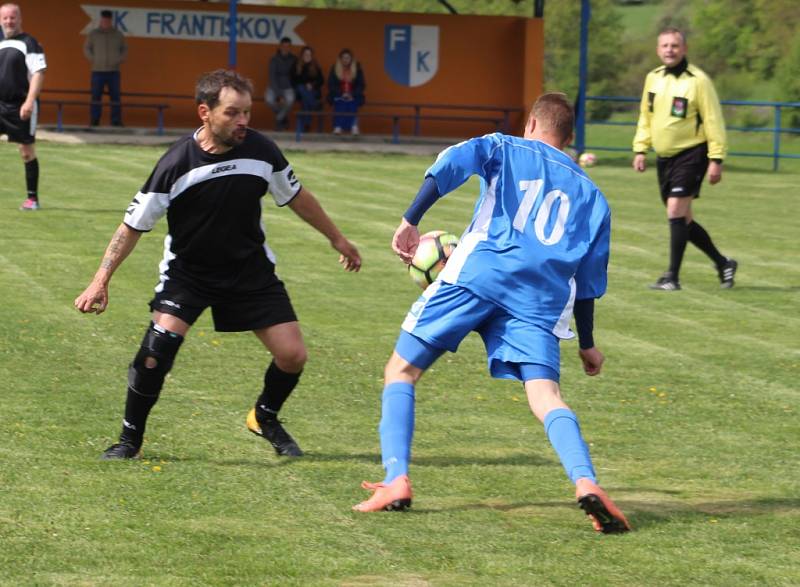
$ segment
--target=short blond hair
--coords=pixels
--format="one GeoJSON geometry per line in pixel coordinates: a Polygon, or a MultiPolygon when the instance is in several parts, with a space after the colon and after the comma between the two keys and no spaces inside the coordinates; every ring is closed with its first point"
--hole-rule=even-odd
{"type": "Polygon", "coordinates": [[[664,28],[659,32],[658,37],[659,38],[664,35],[671,34],[675,34],[680,36],[683,44],[686,45],[686,35],[681,30],[673,26],[669,26],[664,28]]]}
{"type": "Polygon", "coordinates": [[[532,108],[529,117],[535,118],[538,124],[542,126],[542,130],[555,134],[563,144],[568,142],[573,133],[575,118],[574,110],[565,93],[555,92],[544,94],[537,99],[532,108]]]}

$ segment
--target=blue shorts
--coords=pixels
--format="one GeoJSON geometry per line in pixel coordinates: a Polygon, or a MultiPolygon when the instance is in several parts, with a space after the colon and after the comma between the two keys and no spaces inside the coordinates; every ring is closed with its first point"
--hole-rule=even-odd
{"type": "Polygon", "coordinates": [[[446,350],[454,353],[463,339],[472,331],[478,332],[482,338],[487,352],[489,371],[493,377],[524,381],[541,378],[559,381],[560,363],[559,340],[552,332],[514,317],[504,309],[473,294],[468,290],[459,286],[437,281],[427,288],[411,308],[402,325],[402,331],[395,349],[399,355],[416,367],[426,369],[446,350]]]}

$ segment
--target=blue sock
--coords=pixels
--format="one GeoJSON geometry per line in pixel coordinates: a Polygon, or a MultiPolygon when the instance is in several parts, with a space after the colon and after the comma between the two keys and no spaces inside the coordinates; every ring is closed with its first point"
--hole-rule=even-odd
{"type": "Polygon", "coordinates": [[[551,444],[559,457],[569,478],[574,484],[579,478],[586,477],[596,483],[596,476],[592,464],[588,448],[582,437],[576,415],[569,409],[560,408],[549,411],[544,420],[544,427],[551,444]]]}
{"type": "Polygon", "coordinates": [[[400,382],[394,382],[386,385],[383,390],[382,409],[382,416],[379,428],[383,465],[386,471],[385,483],[389,483],[397,477],[408,473],[414,426],[414,386],[408,383],[400,382]]]}

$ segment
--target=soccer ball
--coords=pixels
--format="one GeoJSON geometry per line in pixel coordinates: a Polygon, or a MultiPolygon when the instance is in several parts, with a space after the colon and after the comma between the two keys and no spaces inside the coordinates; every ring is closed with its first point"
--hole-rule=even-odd
{"type": "Polygon", "coordinates": [[[597,162],[597,158],[595,154],[590,152],[585,152],[580,155],[578,161],[579,165],[585,168],[589,167],[593,167],[597,162]]]}
{"type": "Polygon", "coordinates": [[[434,281],[444,267],[446,262],[458,244],[459,237],[441,230],[427,232],[421,236],[419,244],[411,263],[408,267],[408,271],[411,278],[417,285],[424,289],[434,281]]]}

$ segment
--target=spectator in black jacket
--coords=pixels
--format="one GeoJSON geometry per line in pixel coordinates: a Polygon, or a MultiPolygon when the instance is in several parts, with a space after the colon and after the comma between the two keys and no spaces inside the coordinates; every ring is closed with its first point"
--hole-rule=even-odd
{"type": "MultiPolygon", "coordinates": [[[[300,54],[300,58],[297,62],[293,78],[293,84],[301,103],[301,110],[306,111],[314,111],[321,110],[321,89],[324,83],[324,77],[320,66],[314,55],[313,47],[304,46],[300,54]]],[[[298,122],[304,131],[309,131],[311,124],[311,117],[307,115],[298,116],[298,122]]]]}

